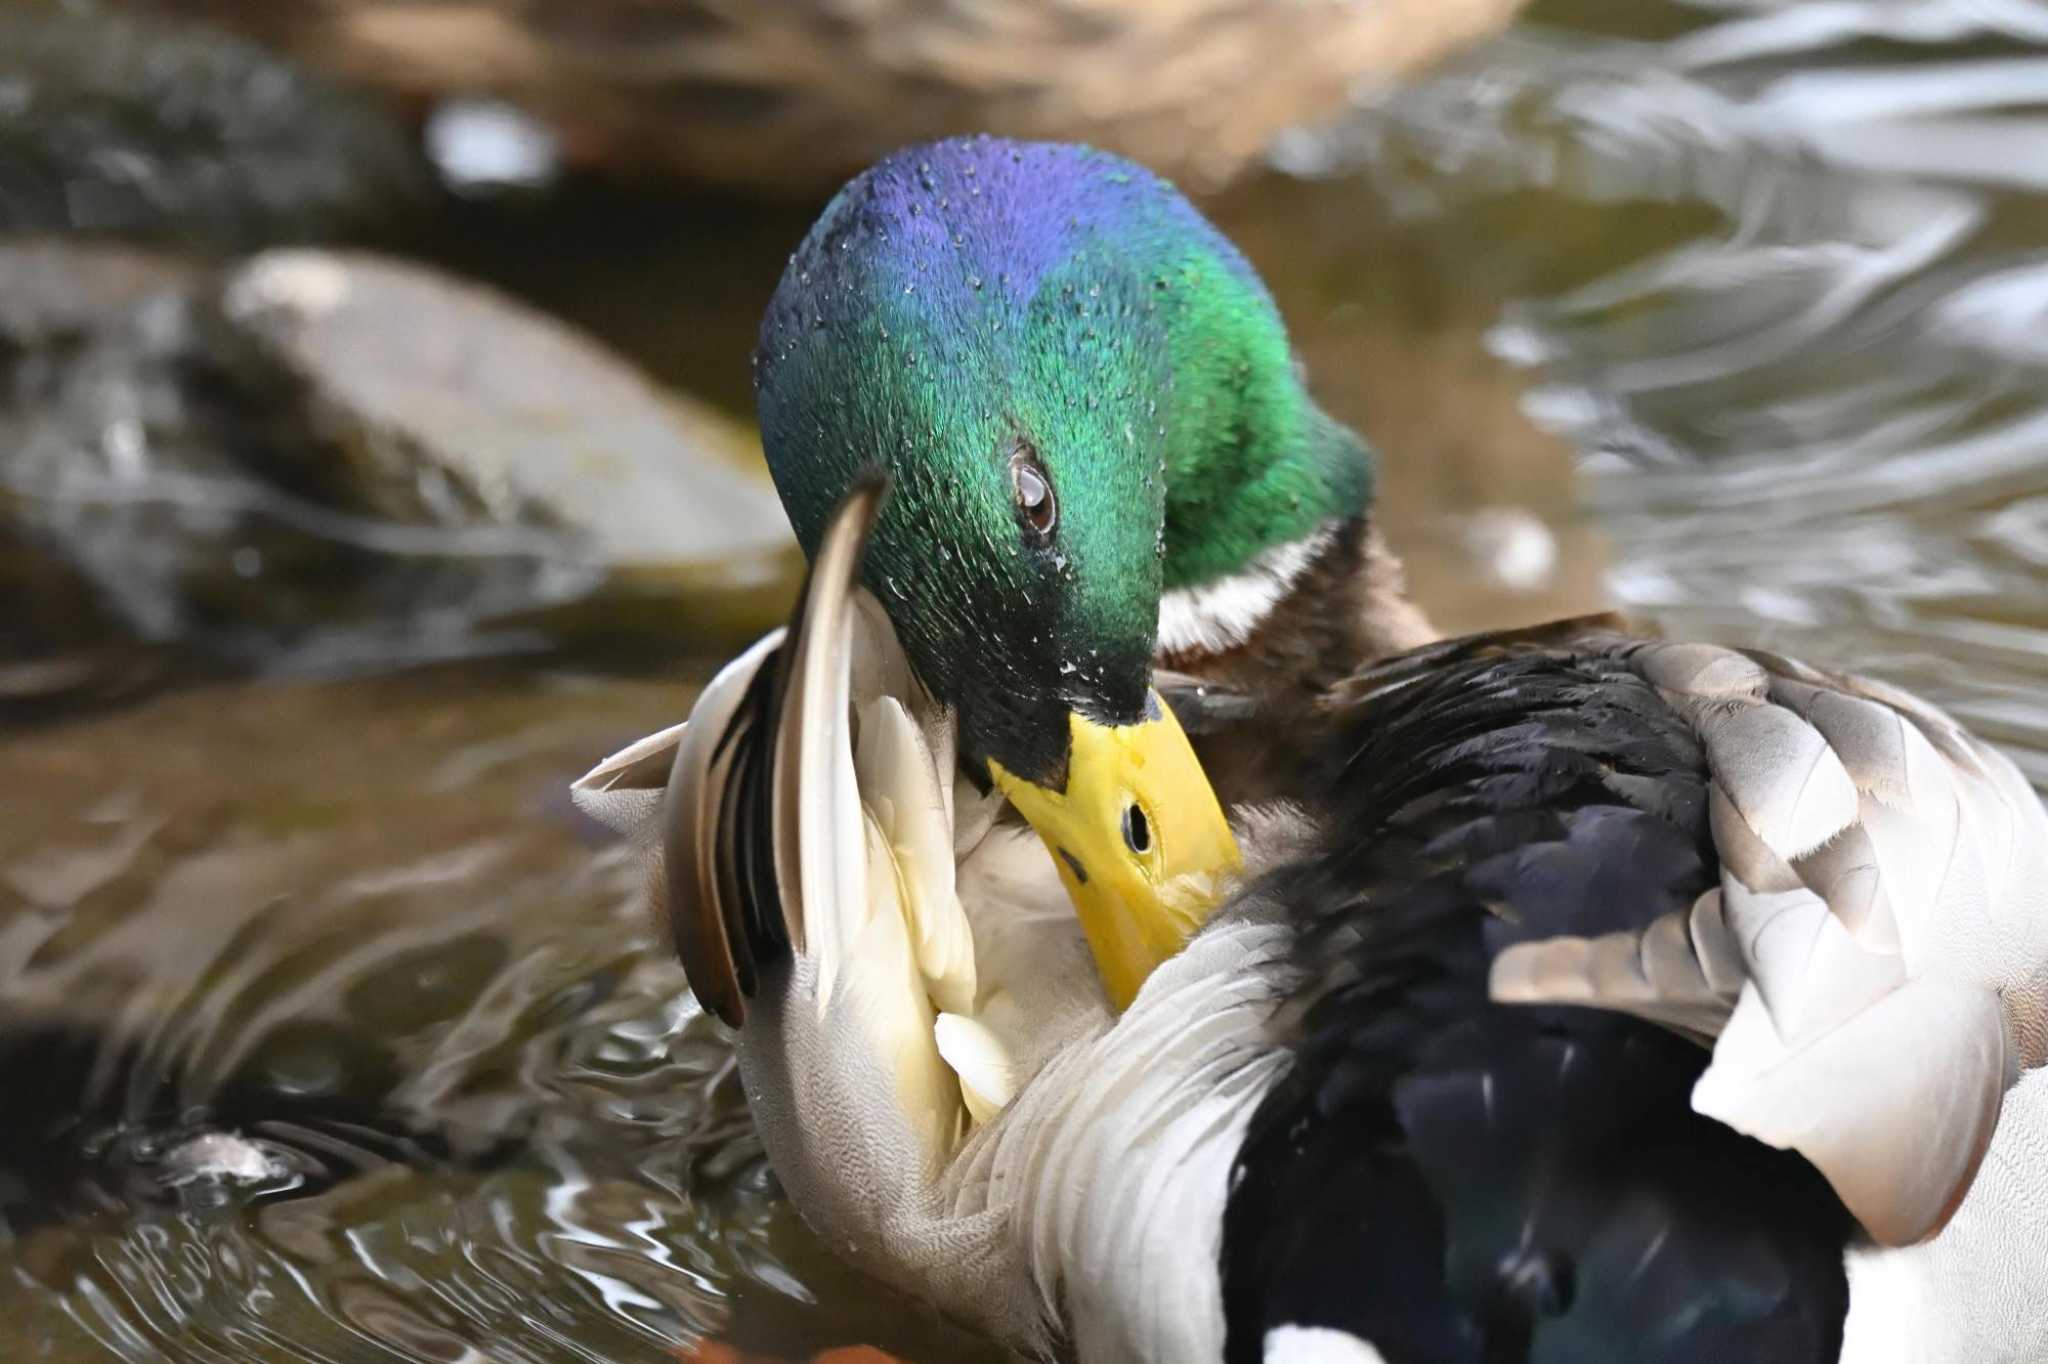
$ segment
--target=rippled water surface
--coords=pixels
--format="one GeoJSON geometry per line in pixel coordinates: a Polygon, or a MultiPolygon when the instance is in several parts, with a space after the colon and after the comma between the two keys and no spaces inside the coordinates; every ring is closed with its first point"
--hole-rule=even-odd
{"type": "MultiPolygon", "coordinates": [[[[633,858],[570,809],[565,784],[600,754],[679,715],[714,658],[620,677],[617,661],[557,653],[536,662],[323,680],[214,682],[0,736],[0,1359],[586,1361],[691,1358],[706,1339],[780,1360],[865,1342],[918,1361],[1002,1356],[837,1266],[778,1197],[752,1138],[725,1047],[649,940],[633,858]]],[[[1340,127],[1288,138],[1274,174],[1210,206],[1272,281],[1327,405],[1368,432],[1385,459],[1382,519],[1441,624],[1470,629],[1619,602],[1683,633],[1757,643],[1905,681],[2008,745],[2039,783],[2048,771],[2048,7],[1992,0],[1797,4],[1555,4],[1419,87],[1373,95],[1340,127]]],[[[504,282],[599,329],[678,386],[738,403],[752,322],[807,211],[771,209],[668,236],[570,207],[553,224],[611,244],[578,256],[521,246],[519,225],[471,245],[504,282]]]]}
{"type": "Polygon", "coordinates": [[[2042,685],[2048,656],[2048,210],[2048,9],[2033,4],[1732,4],[1651,10],[1675,35],[1588,43],[1578,27],[1528,27],[1427,87],[1395,96],[1337,138],[1301,139],[1291,160],[1304,171],[1363,180],[1401,219],[1438,225],[1443,269],[1486,277],[1505,297],[1485,333],[1487,349],[1527,374],[1523,412],[1579,452],[1584,504],[1612,547],[1608,588],[1622,605],[1656,616],[1675,632],[1754,642],[1840,661],[1914,685],[2011,749],[2038,783],[2048,780],[2042,685]]]}

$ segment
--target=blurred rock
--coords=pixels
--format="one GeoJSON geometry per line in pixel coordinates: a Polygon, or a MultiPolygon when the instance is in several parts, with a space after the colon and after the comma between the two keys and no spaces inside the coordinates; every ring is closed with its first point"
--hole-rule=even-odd
{"type": "MultiPolygon", "coordinates": [[[[40,664],[84,645],[71,623],[109,617],[140,640],[197,645],[259,666],[330,669],[542,646],[570,633],[657,637],[665,648],[723,645],[782,616],[798,569],[784,520],[745,428],[703,407],[671,397],[593,343],[512,301],[418,268],[369,256],[292,252],[259,256],[223,274],[121,247],[35,242],[0,248],[0,579],[53,606],[17,614],[5,656],[40,664]],[[92,613],[61,604],[92,598],[92,613]]],[[[18,684],[46,690],[71,674],[40,668],[18,684]]]]}
{"type": "MultiPolygon", "coordinates": [[[[126,694],[157,679],[161,661],[135,643],[89,575],[67,559],[59,540],[38,525],[15,478],[19,447],[0,452],[0,599],[9,605],[0,615],[0,717],[34,716],[76,701],[126,694]]],[[[198,271],[170,257],[113,247],[85,252],[57,244],[33,242],[0,248],[0,433],[20,435],[6,415],[24,402],[33,405],[98,330],[121,325],[146,296],[189,286],[198,271]]]]}
{"type": "Polygon", "coordinates": [[[0,355],[73,343],[124,318],[140,301],[154,293],[188,287],[197,274],[193,265],[170,255],[109,245],[86,249],[56,241],[27,240],[0,247],[0,355]]]}
{"type": "Polygon", "coordinates": [[[735,585],[776,576],[790,535],[750,434],[706,407],[666,393],[592,341],[492,291],[454,281],[425,268],[367,255],[301,251],[264,253],[228,276],[220,295],[222,316],[303,389],[319,432],[351,465],[347,480],[373,511],[397,521],[560,527],[607,567],[643,573],[701,564],[723,564],[735,585]]]}
{"type": "Polygon", "coordinates": [[[319,69],[414,101],[491,96],[522,106],[549,126],[570,162],[815,193],[903,143],[970,131],[1085,140],[1126,152],[1175,177],[1204,182],[1225,178],[1260,155],[1280,130],[1335,114],[1358,80],[1400,76],[1505,23],[1521,0],[1294,0],[1284,5],[1228,0],[950,0],[786,0],[782,3],[723,0],[353,0],[289,6],[269,0],[149,0],[156,8],[203,17],[257,36],[319,69]]]}
{"type": "Polygon", "coordinates": [[[434,180],[411,136],[389,112],[305,75],[270,53],[225,34],[93,10],[79,12],[34,0],[0,6],[0,234],[72,232],[167,239],[219,249],[290,240],[357,238],[391,229],[429,198],[434,180]]]}
{"type": "Polygon", "coordinates": [[[0,601],[8,604],[0,616],[0,721],[37,717],[75,704],[124,698],[160,679],[164,663],[154,652],[129,640],[91,582],[64,559],[56,546],[37,542],[0,514],[0,601]]]}

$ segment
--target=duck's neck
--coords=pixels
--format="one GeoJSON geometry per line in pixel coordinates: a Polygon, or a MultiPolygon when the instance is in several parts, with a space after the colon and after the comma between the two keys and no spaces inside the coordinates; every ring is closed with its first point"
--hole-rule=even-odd
{"type": "Polygon", "coordinates": [[[1296,798],[1328,760],[1323,739],[1329,689],[1374,661],[1437,638],[1425,616],[1405,595],[1401,567],[1363,514],[1325,524],[1259,554],[1237,572],[1201,585],[1174,590],[1162,599],[1159,665],[1250,699],[1250,710],[1230,709],[1190,730],[1198,755],[1226,809],[1237,810],[1277,799],[1296,798]]]}
{"type": "Polygon", "coordinates": [[[1399,566],[1369,524],[1376,458],[1360,437],[1314,403],[1278,325],[1258,325],[1258,311],[1223,306],[1228,296],[1212,290],[1183,300],[1184,311],[1170,332],[1177,378],[1168,403],[1162,581],[1156,652],[1163,666],[1207,679],[1238,684],[1268,699],[1317,693],[1375,658],[1431,639],[1427,621],[1405,599],[1399,566]]]}
{"type": "Polygon", "coordinates": [[[1375,659],[1428,642],[1437,636],[1420,610],[1406,596],[1402,569],[1365,514],[1327,518],[1300,535],[1260,550],[1233,573],[1168,591],[1161,600],[1157,656],[1164,667],[1271,698],[1308,700],[1375,659]]]}

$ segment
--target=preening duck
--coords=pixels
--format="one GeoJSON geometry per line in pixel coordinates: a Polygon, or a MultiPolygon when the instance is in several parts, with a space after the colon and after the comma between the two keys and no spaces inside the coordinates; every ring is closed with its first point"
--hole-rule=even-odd
{"type": "Polygon", "coordinates": [[[1128,162],[1077,147],[970,139],[901,152],[842,190],[792,259],[764,324],[756,378],[768,461],[813,570],[795,621],[727,666],[681,724],[606,760],[576,784],[584,808],[647,844],[657,905],[701,1002],[733,1026],[747,1093],[771,1161],[806,1220],[847,1258],[1031,1353],[1091,1360],[1976,1360],[2038,1357],[2048,1343],[2048,1089],[2048,818],[2011,764],[1915,698],[1769,655],[1640,639],[1606,618],[1440,642],[1409,604],[1371,522],[1371,454],[1311,401],[1273,304],[1245,260],[1170,186],[1128,162]]]}

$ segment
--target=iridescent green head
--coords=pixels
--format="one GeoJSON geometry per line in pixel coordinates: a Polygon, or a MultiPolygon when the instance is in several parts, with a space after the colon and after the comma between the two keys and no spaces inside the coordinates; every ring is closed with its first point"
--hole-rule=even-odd
{"type": "Polygon", "coordinates": [[[761,427],[771,470],[801,541],[811,550],[829,512],[863,469],[886,467],[894,484],[863,569],[927,686],[960,712],[965,757],[1056,788],[1064,785],[1073,713],[1103,725],[1128,725],[1144,715],[1162,591],[1225,578],[1265,551],[1365,508],[1371,469],[1364,447],[1311,402],[1272,299],[1242,256],[1173,187],[1131,162],[1083,147],[975,138],[905,149],[840,191],[792,258],[767,314],[755,363],[761,427]]]}

